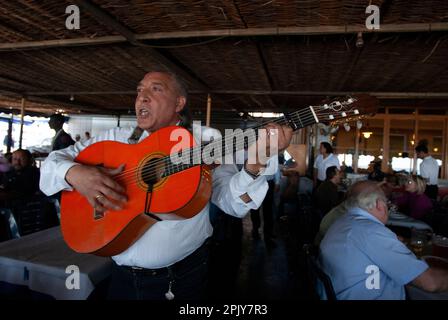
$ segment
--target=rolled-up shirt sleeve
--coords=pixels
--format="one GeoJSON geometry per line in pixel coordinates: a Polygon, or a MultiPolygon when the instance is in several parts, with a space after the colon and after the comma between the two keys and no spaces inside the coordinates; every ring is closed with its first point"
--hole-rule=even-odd
{"type": "Polygon", "coordinates": [[[72,167],[77,164],[74,160],[81,150],[85,148],[88,144],[86,143],[77,142],[76,144],[63,149],[51,152],[44,162],[43,162],[41,167],[40,188],[42,192],[49,196],[63,190],[67,190],[71,191],[72,189],[71,185],[66,181],[65,176],[68,170],[72,167]]]}
{"type": "Polygon", "coordinates": [[[230,215],[243,218],[250,209],[256,209],[260,207],[267,193],[268,187],[266,176],[274,174],[278,167],[278,159],[276,156],[269,159],[266,167],[263,173],[254,180],[244,169],[239,172],[236,165],[222,165],[216,168],[213,173],[213,185],[212,202],[225,212],[230,215]],[[252,201],[245,203],[240,197],[246,193],[252,201]]]}

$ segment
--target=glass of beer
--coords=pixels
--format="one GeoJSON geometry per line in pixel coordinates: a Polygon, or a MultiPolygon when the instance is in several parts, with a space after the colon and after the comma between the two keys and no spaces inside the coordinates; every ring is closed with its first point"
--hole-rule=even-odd
{"type": "Polygon", "coordinates": [[[412,228],[411,231],[411,239],[410,243],[411,249],[417,257],[421,257],[424,249],[425,247],[428,243],[428,233],[426,230],[422,230],[414,228],[412,228]]]}
{"type": "Polygon", "coordinates": [[[434,235],[432,239],[432,254],[439,257],[446,258],[448,259],[448,238],[441,235],[434,235]]]}

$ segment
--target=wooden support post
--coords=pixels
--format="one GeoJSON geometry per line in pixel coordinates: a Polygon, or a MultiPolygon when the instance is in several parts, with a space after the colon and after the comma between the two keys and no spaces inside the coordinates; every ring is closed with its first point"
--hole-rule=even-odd
{"type": "Polygon", "coordinates": [[[19,145],[19,149],[22,149],[23,131],[24,120],[25,108],[25,98],[22,98],[21,103],[21,115],[20,132],[19,145]]]}
{"type": "Polygon", "coordinates": [[[6,153],[10,153],[11,151],[13,138],[12,137],[13,120],[14,116],[11,112],[11,117],[8,122],[7,144],[7,148],[6,153]]]}
{"type": "Polygon", "coordinates": [[[211,109],[211,97],[209,93],[207,99],[207,104],[206,121],[206,126],[210,126],[211,109]]]}
{"type": "Polygon", "coordinates": [[[444,122],[443,132],[442,145],[442,163],[441,178],[443,179],[447,179],[448,177],[448,119],[445,119],[444,122]]]}
{"type": "Polygon", "coordinates": [[[412,171],[414,175],[416,174],[417,170],[417,155],[415,151],[415,147],[417,146],[417,142],[419,141],[419,131],[418,133],[419,126],[418,113],[418,109],[415,110],[414,130],[415,137],[414,144],[412,152],[413,152],[413,166],[412,171]]]}
{"type": "Polygon", "coordinates": [[[358,169],[359,151],[359,144],[360,134],[360,130],[356,125],[355,140],[355,151],[353,159],[353,169],[355,173],[358,173],[358,169]]]}
{"type": "Polygon", "coordinates": [[[382,142],[383,148],[382,170],[382,171],[388,173],[389,168],[390,148],[390,117],[386,117],[384,120],[383,135],[383,144],[382,142]]]}

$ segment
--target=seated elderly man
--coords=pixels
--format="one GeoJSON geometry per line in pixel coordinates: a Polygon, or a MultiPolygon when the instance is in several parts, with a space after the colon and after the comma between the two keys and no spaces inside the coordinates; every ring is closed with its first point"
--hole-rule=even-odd
{"type": "Polygon", "coordinates": [[[316,190],[314,202],[315,202],[315,206],[319,211],[323,218],[326,214],[332,209],[339,205],[342,199],[338,191],[338,186],[341,182],[341,173],[339,169],[335,166],[331,166],[326,169],[326,178],[325,182],[321,183],[317,190],[316,190]]]}
{"type": "Polygon", "coordinates": [[[405,299],[405,290],[404,286],[411,283],[424,290],[432,292],[448,290],[448,272],[428,266],[424,261],[418,260],[415,256],[397,237],[392,231],[385,227],[388,217],[387,200],[382,190],[375,182],[367,181],[357,182],[353,187],[363,191],[350,193],[350,197],[345,201],[348,211],[331,226],[320,245],[320,263],[325,273],[331,278],[337,299],[405,299]]]}
{"type": "Polygon", "coordinates": [[[39,192],[39,182],[40,174],[39,169],[33,166],[33,158],[31,154],[28,150],[19,149],[13,152],[12,157],[12,169],[3,176],[0,186],[0,203],[4,206],[11,206],[21,202],[32,196],[37,192],[39,192]]]}

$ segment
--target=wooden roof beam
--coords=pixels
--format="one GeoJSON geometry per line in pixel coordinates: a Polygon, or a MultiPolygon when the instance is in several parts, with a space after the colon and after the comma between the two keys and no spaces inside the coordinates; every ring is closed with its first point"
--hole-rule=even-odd
{"type": "MultiPolygon", "coordinates": [[[[124,25],[100,7],[88,0],[74,0],[74,3],[81,6],[97,19],[101,23],[114,30],[118,33],[133,45],[143,47],[145,47],[145,44],[138,41],[137,36],[131,29],[124,25]]],[[[154,48],[146,47],[147,52],[161,63],[181,76],[186,79],[193,79],[200,88],[204,89],[207,87],[205,83],[190,71],[178,65],[154,48]]],[[[121,38],[113,38],[113,42],[121,38]]],[[[105,42],[100,43],[104,44],[105,42]]]]}
{"type": "MultiPolygon", "coordinates": [[[[307,27],[287,27],[265,28],[222,29],[214,30],[190,31],[158,32],[143,34],[133,34],[136,41],[143,40],[178,39],[182,38],[213,37],[220,37],[224,36],[235,37],[262,36],[312,35],[351,34],[360,32],[369,33],[392,33],[448,31],[448,23],[412,23],[408,24],[382,24],[379,30],[367,30],[364,25],[327,26],[307,27]]],[[[127,37],[122,34],[117,36],[108,36],[93,38],[81,38],[54,40],[32,41],[9,43],[0,43],[0,51],[41,49],[59,47],[101,45],[119,43],[129,41],[127,37]]],[[[128,37],[133,37],[125,31],[128,37]]]]}
{"type": "Polygon", "coordinates": [[[25,97],[32,102],[53,105],[55,109],[68,108],[72,110],[78,110],[82,112],[88,112],[92,113],[100,111],[103,112],[106,110],[89,104],[78,104],[78,103],[62,101],[58,99],[50,98],[48,96],[44,97],[41,95],[29,95],[25,93],[20,92],[16,92],[6,89],[0,87],[0,101],[2,95],[6,97],[21,98],[25,97]]]}
{"type": "Polygon", "coordinates": [[[100,7],[94,4],[88,0],[73,0],[74,3],[82,7],[87,11],[101,23],[110,28],[114,30],[125,38],[126,40],[135,45],[138,45],[138,41],[136,39],[134,32],[117,20],[107,12],[100,7]]]}
{"type": "MultiPolygon", "coordinates": [[[[267,90],[189,90],[189,94],[205,94],[210,93],[210,94],[233,95],[259,95],[286,96],[290,95],[305,96],[339,96],[363,94],[369,94],[381,98],[397,99],[428,98],[448,98],[448,92],[371,92],[349,91],[285,91],[275,90],[271,91],[267,90]]],[[[87,95],[136,95],[135,91],[61,91],[57,92],[53,91],[31,91],[26,93],[26,95],[35,96],[61,96],[80,95],[78,96],[87,95]]]]}

